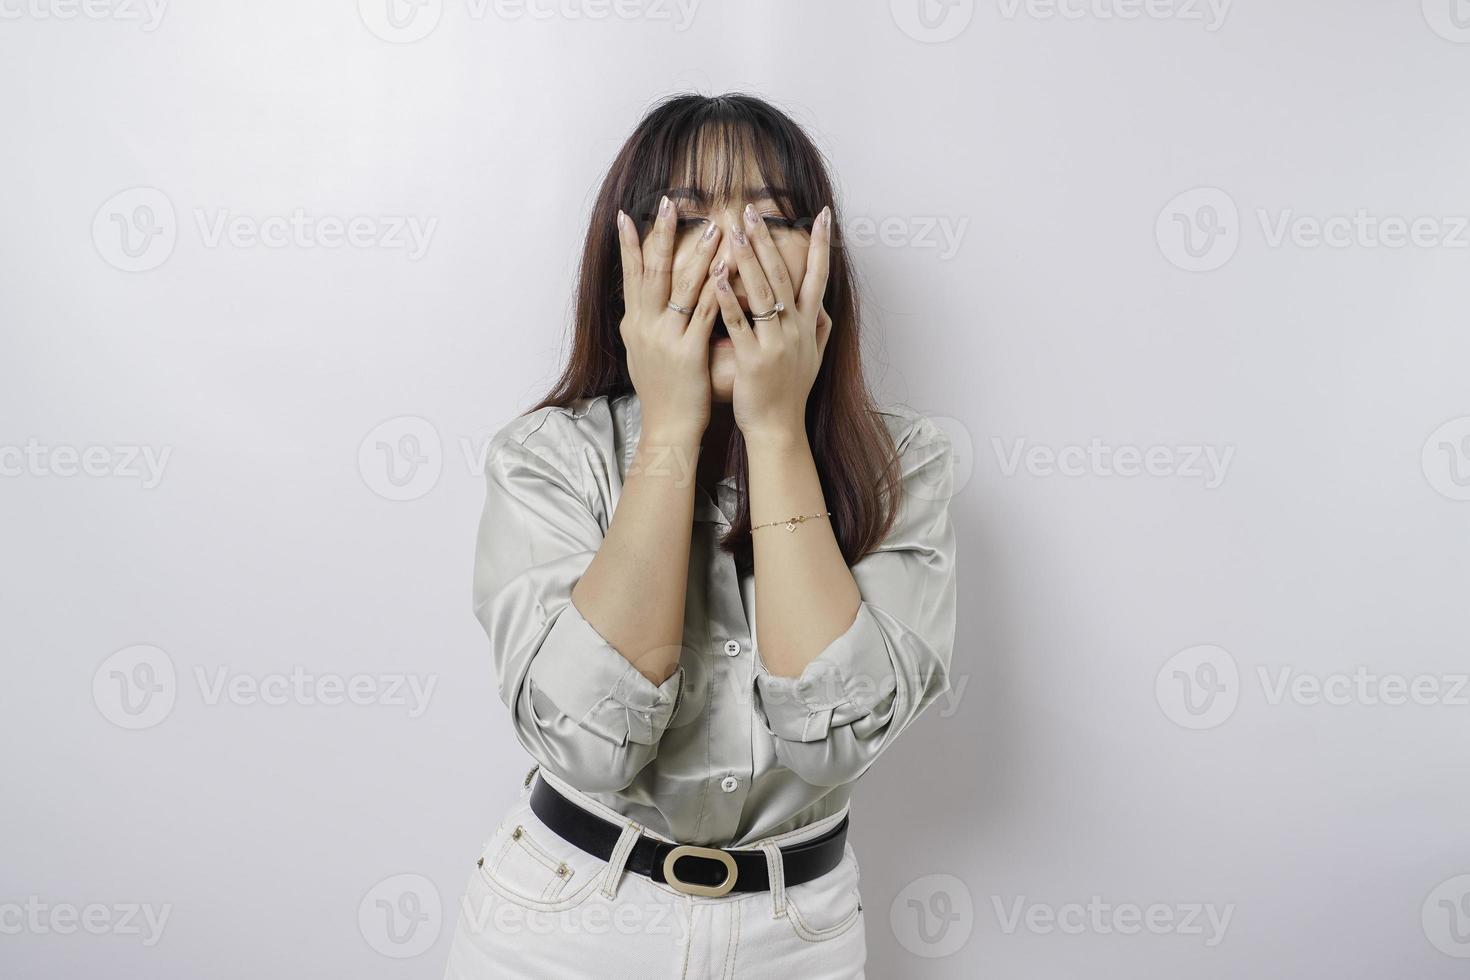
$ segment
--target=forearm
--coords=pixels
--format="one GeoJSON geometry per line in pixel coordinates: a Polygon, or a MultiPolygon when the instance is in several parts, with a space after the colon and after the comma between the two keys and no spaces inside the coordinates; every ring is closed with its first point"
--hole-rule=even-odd
{"type": "Polygon", "coordinates": [[[572,599],[579,613],[650,681],[659,685],[677,670],[682,642],[695,488],[694,476],[700,444],[699,433],[647,431],[642,435],[607,533],[596,555],[573,590],[572,599]]]}
{"type": "MultiPolygon", "coordinates": [[[[862,597],[838,544],[829,518],[801,522],[792,533],[780,525],[753,530],[756,602],[756,637],[762,663],[774,675],[795,677],[836,638],[852,626],[862,597]]],[[[826,514],[827,508],[813,455],[804,430],[747,439],[751,524],[760,524],[800,514],[826,514]]]]}

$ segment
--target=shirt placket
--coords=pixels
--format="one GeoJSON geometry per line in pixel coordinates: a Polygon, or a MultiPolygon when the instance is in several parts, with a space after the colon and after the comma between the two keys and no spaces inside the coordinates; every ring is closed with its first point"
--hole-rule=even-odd
{"type": "Polygon", "coordinates": [[[741,598],[739,578],[733,557],[719,549],[717,539],[730,525],[725,511],[733,511],[735,492],[726,482],[716,487],[723,510],[700,488],[701,514],[709,520],[712,534],[708,583],[708,651],[711,679],[708,715],[710,749],[707,797],[710,801],[699,829],[703,839],[732,840],[737,835],[744,803],[750,791],[753,770],[752,739],[753,715],[743,695],[752,686],[754,659],[750,628],[741,598]]]}

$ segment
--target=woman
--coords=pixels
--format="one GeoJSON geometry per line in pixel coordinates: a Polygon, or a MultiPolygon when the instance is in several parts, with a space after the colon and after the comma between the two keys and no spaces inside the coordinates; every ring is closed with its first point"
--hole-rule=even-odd
{"type": "Polygon", "coordinates": [[[862,376],[857,295],[821,155],[793,120],[756,97],[683,95],[657,104],[627,141],[599,190],[582,259],[572,360],[550,396],[494,435],[487,456],[487,496],[476,549],[475,600],[517,736],[536,764],[481,854],[463,902],[446,975],[453,978],[862,977],[866,952],[857,858],[846,836],[851,785],[947,686],[955,620],[955,544],[948,512],[952,449],[939,426],[905,406],[873,407],[862,376]]]}

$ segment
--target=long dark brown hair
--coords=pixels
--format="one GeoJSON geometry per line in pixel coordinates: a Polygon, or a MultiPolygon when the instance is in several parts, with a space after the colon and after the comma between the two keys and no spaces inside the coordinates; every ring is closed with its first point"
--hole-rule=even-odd
{"type": "MultiPolygon", "coordinates": [[[[901,488],[893,441],[868,392],[861,361],[859,304],[855,279],[842,240],[842,223],[823,155],[791,117],[758,97],[738,93],[712,97],[686,93],[665,98],[648,111],[613,161],[594,202],[579,268],[572,353],[553,389],[526,414],[550,406],[567,407],[578,398],[634,393],[619,325],[624,312],[620,251],[614,219],[619,208],[638,221],[641,239],[652,225],[658,200],[675,185],[699,188],[708,200],[732,200],[739,160],[751,159],[788,220],[808,230],[824,204],[833,205],[832,244],[824,307],[832,321],[831,332],[806,407],[807,432],[837,541],[849,566],[878,545],[892,525],[901,488]]],[[[736,426],[726,450],[725,471],[736,473],[741,507],[720,545],[744,570],[752,566],[747,466],[744,442],[736,426]]]]}

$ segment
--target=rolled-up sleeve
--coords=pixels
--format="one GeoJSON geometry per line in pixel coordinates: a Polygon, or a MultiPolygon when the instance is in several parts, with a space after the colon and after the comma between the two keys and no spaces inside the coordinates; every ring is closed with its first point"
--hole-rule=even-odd
{"type": "Polygon", "coordinates": [[[574,786],[590,793],[623,789],[655,757],[660,738],[676,708],[684,679],[682,666],[659,686],[652,683],[583,617],[570,595],[600,547],[605,531],[563,470],[532,448],[502,432],[490,441],[485,459],[486,495],[478,533],[474,571],[474,611],[489,638],[501,699],[508,706],[519,742],[539,763],[574,786]]]}
{"type": "Polygon", "coordinates": [[[903,491],[894,525],[879,546],[850,567],[862,597],[854,621],[794,678],[770,674],[757,658],[754,705],[774,741],[778,760],[810,784],[838,786],[856,780],[918,715],[948,689],[956,622],[955,538],[949,508],[954,486],[953,451],[949,438],[933,420],[921,416],[898,445],[903,491]]]}

